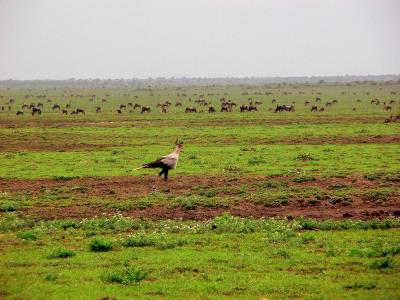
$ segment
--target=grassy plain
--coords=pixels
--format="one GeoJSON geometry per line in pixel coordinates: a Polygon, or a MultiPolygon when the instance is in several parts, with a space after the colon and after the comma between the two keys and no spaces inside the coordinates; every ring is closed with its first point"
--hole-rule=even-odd
{"type": "Polygon", "coordinates": [[[1,90],[0,133],[0,298],[19,299],[80,299],[179,298],[302,299],[399,299],[400,208],[400,123],[383,123],[390,114],[400,113],[400,84],[391,82],[334,85],[226,86],[137,89],[66,89],[1,90]],[[171,172],[170,182],[164,184],[152,170],[131,171],[135,167],[170,152],[176,138],[184,139],[185,145],[177,170],[171,172]],[[248,98],[263,102],[255,112],[209,113],[195,102],[201,95],[219,109],[220,98],[230,99],[239,105],[248,103],[248,98]],[[44,103],[43,115],[32,117],[27,109],[22,117],[14,115],[23,103],[44,103]],[[53,103],[86,109],[86,116],[62,115],[51,110],[53,103]],[[114,112],[119,106],[130,102],[151,106],[152,113],[142,114],[128,107],[120,116],[114,112]],[[272,98],[279,104],[295,104],[296,112],[273,113],[272,98]],[[173,102],[168,113],[162,115],[155,105],[166,100],[173,102]],[[183,112],[186,106],[195,106],[204,113],[188,114],[183,112]],[[310,113],[311,105],[325,108],[324,112],[310,113]],[[391,112],[384,110],[384,103],[394,99],[391,112]],[[370,104],[371,99],[380,99],[380,105],[370,104]],[[102,113],[95,114],[95,106],[102,106],[102,113]],[[15,99],[9,112],[7,101],[15,99]],[[182,102],[183,107],[174,107],[176,101],[182,102]],[[90,95],[95,95],[93,102],[89,102],[90,95]],[[327,107],[335,99],[339,102],[327,107]]]}

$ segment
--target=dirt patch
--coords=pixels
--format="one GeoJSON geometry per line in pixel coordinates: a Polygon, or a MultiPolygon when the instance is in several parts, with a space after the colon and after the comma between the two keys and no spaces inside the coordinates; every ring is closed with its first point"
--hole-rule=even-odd
{"type": "Polygon", "coordinates": [[[45,151],[62,152],[71,151],[94,150],[103,150],[112,149],[116,147],[122,147],[127,146],[122,144],[100,144],[78,143],[60,143],[44,142],[42,141],[38,142],[34,140],[29,139],[14,145],[15,139],[9,142],[4,139],[0,145],[0,152],[7,152],[30,151],[45,151]]]}
{"type": "Polygon", "coordinates": [[[163,219],[167,218],[204,220],[228,212],[234,215],[245,217],[295,217],[302,216],[319,219],[364,219],[383,218],[391,215],[400,216],[400,197],[396,196],[389,197],[387,201],[378,204],[372,201],[365,201],[356,196],[352,198],[352,202],[345,205],[332,203],[328,201],[319,201],[315,203],[310,203],[306,201],[290,201],[286,204],[276,207],[269,207],[242,199],[233,203],[228,207],[207,207],[197,206],[191,209],[176,207],[172,208],[168,205],[156,203],[152,206],[141,209],[128,207],[122,211],[107,207],[93,199],[111,199],[117,202],[121,199],[128,202],[131,197],[145,196],[155,192],[166,194],[172,193],[178,195],[190,192],[197,187],[216,189],[223,187],[228,191],[242,185],[250,186],[268,181],[279,182],[283,183],[289,187],[316,187],[327,189],[333,186],[348,186],[361,189],[374,188],[386,183],[381,180],[368,180],[360,176],[356,176],[345,178],[318,178],[314,181],[308,182],[293,182],[293,177],[268,177],[258,175],[237,177],[203,176],[173,176],[167,184],[155,176],[127,177],[76,178],[69,180],[43,179],[35,180],[13,179],[0,179],[0,191],[12,194],[24,194],[32,197],[39,196],[46,191],[58,189],[71,190],[78,195],[76,199],[64,207],[55,205],[53,201],[46,201],[35,204],[28,208],[18,210],[19,214],[24,217],[28,216],[37,219],[91,218],[99,216],[120,214],[133,217],[146,217],[156,219],[163,219]]]}

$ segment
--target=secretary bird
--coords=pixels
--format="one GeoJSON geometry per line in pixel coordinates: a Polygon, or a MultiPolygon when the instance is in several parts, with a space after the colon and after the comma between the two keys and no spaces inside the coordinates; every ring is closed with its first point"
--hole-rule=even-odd
{"type": "Polygon", "coordinates": [[[178,140],[176,142],[176,146],[175,150],[171,153],[156,160],[152,162],[144,164],[141,166],[133,170],[138,170],[144,168],[161,168],[161,171],[158,173],[160,177],[163,173],[164,175],[164,181],[168,181],[168,174],[169,170],[173,169],[177,169],[176,168],[178,161],[180,152],[183,150],[183,142],[178,140]]]}

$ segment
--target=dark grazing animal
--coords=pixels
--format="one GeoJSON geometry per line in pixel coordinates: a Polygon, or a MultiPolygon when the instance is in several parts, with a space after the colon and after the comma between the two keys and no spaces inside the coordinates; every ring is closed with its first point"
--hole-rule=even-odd
{"type": "Polygon", "coordinates": [[[285,111],[294,112],[295,110],[293,105],[288,105],[290,106],[284,105],[277,105],[276,110],[275,108],[275,113],[278,112],[285,111]]]}
{"type": "Polygon", "coordinates": [[[96,109],[96,113],[101,113],[101,107],[97,106],[96,109]]]}
{"type": "Polygon", "coordinates": [[[57,109],[60,110],[61,109],[60,105],[56,104],[54,104],[52,108],[53,111],[57,109]]]}
{"type": "Polygon", "coordinates": [[[214,107],[212,106],[210,106],[208,110],[209,113],[215,113],[216,111],[214,107]]]}
{"type": "Polygon", "coordinates": [[[40,108],[36,107],[33,107],[32,110],[32,116],[36,114],[41,115],[42,112],[40,108]]]}
{"type": "Polygon", "coordinates": [[[392,114],[387,120],[386,118],[385,123],[395,122],[400,121],[400,114],[396,115],[393,116],[392,114]]]}
{"type": "Polygon", "coordinates": [[[62,109],[62,114],[63,114],[67,115],[68,113],[69,112],[65,109],[62,109]]]}
{"type": "Polygon", "coordinates": [[[150,107],[146,106],[143,106],[141,112],[141,113],[145,113],[144,112],[150,113],[151,111],[150,107]]]}
{"type": "Polygon", "coordinates": [[[311,112],[317,112],[318,111],[318,107],[314,105],[313,107],[312,105],[311,112]]]}
{"type": "Polygon", "coordinates": [[[135,110],[137,108],[141,108],[141,105],[137,104],[134,104],[133,110],[134,109],[135,110]]]}
{"type": "Polygon", "coordinates": [[[18,111],[17,110],[16,115],[22,115],[25,113],[22,111],[18,111]]]}
{"type": "Polygon", "coordinates": [[[161,172],[160,170],[159,175],[160,176],[164,174],[164,181],[168,181],[168,174],[169,170],[173,169],[177,169],[176,168],[178,161],[180,152],[183,150],[183,142],[177,140],[176,143],[176,147],[174,151],[170,154],[162,157],[152,162],[144,164],[140,167],[135,169],[136,170],[144,168],[161,168],[161,172]]]}
{"type": "Polygon", "coordinates": [[[186,107],[185,112],[186,113],[197,113],[197,109],[194,107],[186,107]]]}
{"type": "Polygon", "coordinates": [[[248,107],[249,106],[241,105],[240,108],[240,112],[244,112],[249,110],[248,107]]]}
{"type": "Polygon", "coordinates": [[[253,105],[251,105],[248,107],[248,111],[257,111],[257,107],[253,105]]]}
{"type": "Polygon", "coordinates": [[[79,108],[78,107],[75,111],[77,115],[81,113],[81,114],[85,115],[85,111],[83,109],[79,108]]]}

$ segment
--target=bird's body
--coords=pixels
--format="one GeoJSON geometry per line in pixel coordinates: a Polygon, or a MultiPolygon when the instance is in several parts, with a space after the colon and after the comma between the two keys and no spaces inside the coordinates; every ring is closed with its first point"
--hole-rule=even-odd
{"type": "Polygon", "coordinates": [[[169,170],[174,169],[176,169],[179,158],[179,155],[183,148],[183,144],[179,143],[178,145],[177,143],[175,150],[171,153],[156,160],[152,162],[144,164],[140,167],[136,169],[135,170],[143,168],[161,168],[161,171],[158,173],[160,177],[163,173],[164,175],[164,180],[167,181],[168,179],[168,174],[169,170]]]}

